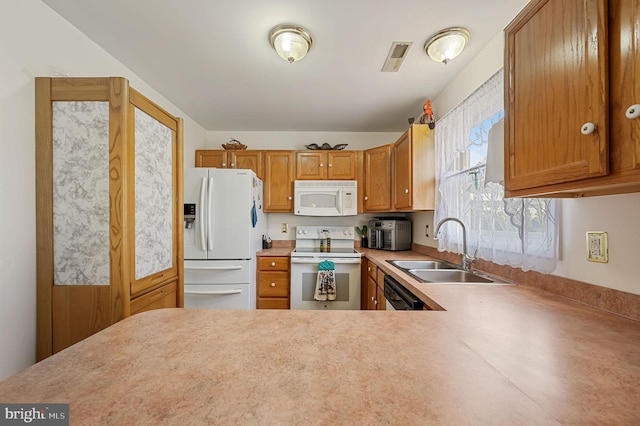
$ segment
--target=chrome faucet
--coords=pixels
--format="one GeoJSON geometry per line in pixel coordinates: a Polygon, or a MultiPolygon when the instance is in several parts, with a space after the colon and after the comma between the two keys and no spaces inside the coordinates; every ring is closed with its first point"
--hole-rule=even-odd
{"type": "Polygon", "coordinates": [[[448,221],[452,221],[458,223],[462,227],[463,235],[463,253],[461,261],[461,268],[466,271],[468,271],[471,269],[471,265],[474,261],[476,259],[468,255],[467,246],[466,228],[463,222],[457,218],[451,217],[447,217],[438,222],[435,229],[434,235],[434,239],[438,239],[439,230],[443,223],[448,221]]]}

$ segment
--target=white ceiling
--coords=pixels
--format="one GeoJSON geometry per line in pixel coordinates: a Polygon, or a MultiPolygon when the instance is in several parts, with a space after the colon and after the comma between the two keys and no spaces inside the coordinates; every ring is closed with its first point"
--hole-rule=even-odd
{"type": "Polygon", "coordinates": [[[322,131],[388,132],[405,130],[408,118],[420,114],[425,99],[434,98],[492,37],[502,30],[528,0],[178,0],[42,0],[172,102],[207,130],[322,131]],[[269,30],[282,23],[292,23],[305,27],[313,36],[313,47],[302,61],[290,64],[279,58],[268,42],[269,30]],[[464,26],[470,30],[471,38],[466,50],[447,65],[432,62],[424,53],[423,44],[430,35],[448,26],[464,26]],[[398,73],[385,73],[380,71],[393,41],[410,41],[414,43],[398,73]]]}

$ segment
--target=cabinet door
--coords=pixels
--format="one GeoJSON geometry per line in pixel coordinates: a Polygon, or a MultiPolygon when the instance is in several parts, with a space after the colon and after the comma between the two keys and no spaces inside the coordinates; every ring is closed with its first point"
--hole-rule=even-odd
{"type": "Polygon", "coordinates": [[[608,77],[607,70],[607,2],[603,0],[547,0],[531,2],[505,30],[505,87],[506,93],[505,142],[505,186],[508,191],[579,180],[608,174],[609,169],[609,150],[607,134],[608,77]],[[587,123],[595,124],[596,130],[586,135],[581,131],[587,123]]]}
{"type": "Polygon", "coordinates": [[[293,196],[294,164],[295,158],[292,151],[265,151],[265,205],[264,212],[293,212],[293,196]]]}
{"type": "Polygon", "coordinates": [[[168,115],[131,88],[130,95],[130,121],[131,143],[129,149],[130,160],[129,165],[130,174],[129,191],[134,196],[129,204],[130,232],[130,251],[132,255],[132,267],[131,294],[138,294],[142,291],[178,278],[177,264],[179,237],[181,228],[178,224],[179,212],[178,212],[177,125],[175,118],[168,115]]]}
{"type": "Polygon", "coordinates": [[[327,153],[327,178],[333,180],[355,180],[357,177],[356,154],[355,152],[343,151],[339,151],[335,152],[331,152],[327,153]]]}
{"type": "Polygon", "coordinates": [[[229,168],[244,169],[252,169],[259,179],[264,179],[263,166],[263,151],[246,150],[248,151],[237,151],[232,153],[228,153],[231,157],[228,164],[229,168]]]}
{"type": "Polygon", "coordinates": [[[391,207],[391,150],[393,145],[386,145],[365,151],[365,178],[364,211],[389,211],[391,207]]]}
{"type": "Polygon", "coordinates": [[[410,136],[410,131],[406,131],[394,145],[393,152],[393,190],[392,188],[394,209],[399,210],[412,208],[412,142],[410,136]]]}
{"type": "Polygon", "coordinates": [[[637,23],[640,12],[640,0],[611,0],[609,4],[610,10],[610,83],[611,98],[610,109],[611,125],[610,129],[611,145],[611,164],[613,169],[627,175],[627,180],[638,181],[640,172],[640,118],[628,118],[626,114],[629,110],[640,110],[640,28],[637,23]]]}
{"type": "Polygon", "coordinates": [[[327,154],[322,152],[296,152],[296,179],[303,180],[319,180],[326,179],[327,175],[327,154]]]}
{"type": "Polygon", "coordinates": [[[204,167],[227,168],[227,152],[223,150],[196,150],[196,167],[204,167]]]}
{"type": "Polygon", "coordinates": [[[377,299],[377,284],[375,280],[368,276],[367,283],[368,304],[367,309],[370,310],[376,310],[378,302],[377,299]]]}

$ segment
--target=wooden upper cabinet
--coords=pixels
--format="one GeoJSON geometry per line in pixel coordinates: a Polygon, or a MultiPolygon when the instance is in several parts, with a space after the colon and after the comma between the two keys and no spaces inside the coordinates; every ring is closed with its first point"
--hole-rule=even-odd
{"type": "Polygon", "coordinates": [[[225,168],[227,159],[226,151],[220,150],[196,150],[196,154],[195,167],[204,167],[225,168]]]}
{"type": "Polygon", "coordinates": [[[327,169],[326,162],[327,162],[326,153],[313,151],[309,152],[296,152],[296,179],[303,180],[307,179],[310,180],[315,180],[326,179],[327,174],[326,169],[327,169]]]}
{"type": "Polygon", "coordinates": [[[393,205],[394,209],[410,209],[411,205],[412,181],[411,182],[412,167],[411,154],[412,142],[410,136],[410,131],[406,131],[394,145],[393,150],[393,186],[392,191],[393,205]]]}
{"type": "Polygon", "coordinates": [[[265,182],[264,195],[265,203],[264,212],[293,212],[293,185],[295,174],[295,157],[293,151],[265,151],[265,182]]]}
{"type": "Polygon", "coordinates": [[[335,180],[355,180],[357,177],[357,154],[353,151],[337,151],[323,152],[314,151],[310,152],[296,152],[296,179],[303,180],[322,180],[326,179],[335,180]]]}
{"type": "Polygon", "coordinates": [[[352,151],[333,151],[327,153],[328,179],[335,180],[355,180],[357,177],[357,168],[356,164],[357,158],[356,153],[352,151]]]}
{"type": "Polygon", "coordinates": [[[431,210],[435,209],[435,155],[434,132],[426,125],[412,125],[396,142],[393,146],[393,169],[392,190],[393,210],[398,211],[431,210]]]}
{"type": "Polygon", "coordinates": [[[392,206],[391,199],[391,153],[393,144],[389,144],[364,151],[364,171],[365,175],[364,184],[364,212],[385,211],[390,211],[392,206]]]}
{"type": "Polygon", "coordinates": [[[633,111],[637,114],[640,110],[640,28],[638,24],[640,17],[640,0],[610,0],[610,39],[609,57],[610,71],[610,121],[611,155],[612,177],[618,182],[638,182],[640,178],[640,117],[633,118],[633,111]]]}
{"type": "Polygon", "coordinates": [[[640,0],[537,0],[531,2],[505,30],[505,187],[507,196],[547,195],[570,196],[587,196],[640,191],[640,118],[630,119],[625,116],[627,109],[640,102],[638,49],[640,37],[638,26],[640,0]],[[596,125],[593,132],[588,132],[588,122],[596,125]]]}
{"type": "Polygon", "coordinates": [[[237,169],[250,169],[254,171],[259,178],[264,179],[263,162],[263,155],[264,151],[258,150],[239,150],[235,151],[229,150],[196,150],[196,156],[195,163],[196,167],[234,168],[237,169]]]}
{"type": "Polygon", "coordinates": [[[263,151],[245,150],[247,151],[237,151],[228,153],[229,159],[229,167],[237,169],[252,169],[260,179],[264,179],[263,164],[263,151]]]}

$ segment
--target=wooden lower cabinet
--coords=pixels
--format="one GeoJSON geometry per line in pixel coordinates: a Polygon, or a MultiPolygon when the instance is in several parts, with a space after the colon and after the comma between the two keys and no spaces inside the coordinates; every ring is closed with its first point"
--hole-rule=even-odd
{"type": "Polygon", "coordinates": [[[380,269],[372,262],[366,259],[363,259],[363,263],[361,281],[361,290],[362,294],[361,305],[361,310],[386,310],[386,300],[384,296],[384,272],[380,269]]]}
{"type": "Polygon", "coordinates": [[[176,294],[177,292],[177,282],[175,281],[162,286],[148,293],[131,300],[131,315],[155,309],[169,308],[173,308],[177,307],[176,299],[177,300],[176,294]]]}
{"type": "Polygon", "coordinates": [[[286,256],[260,256],[257,262],[257,309],[289,309],[290,305],[290,258],[286,256]]]}

